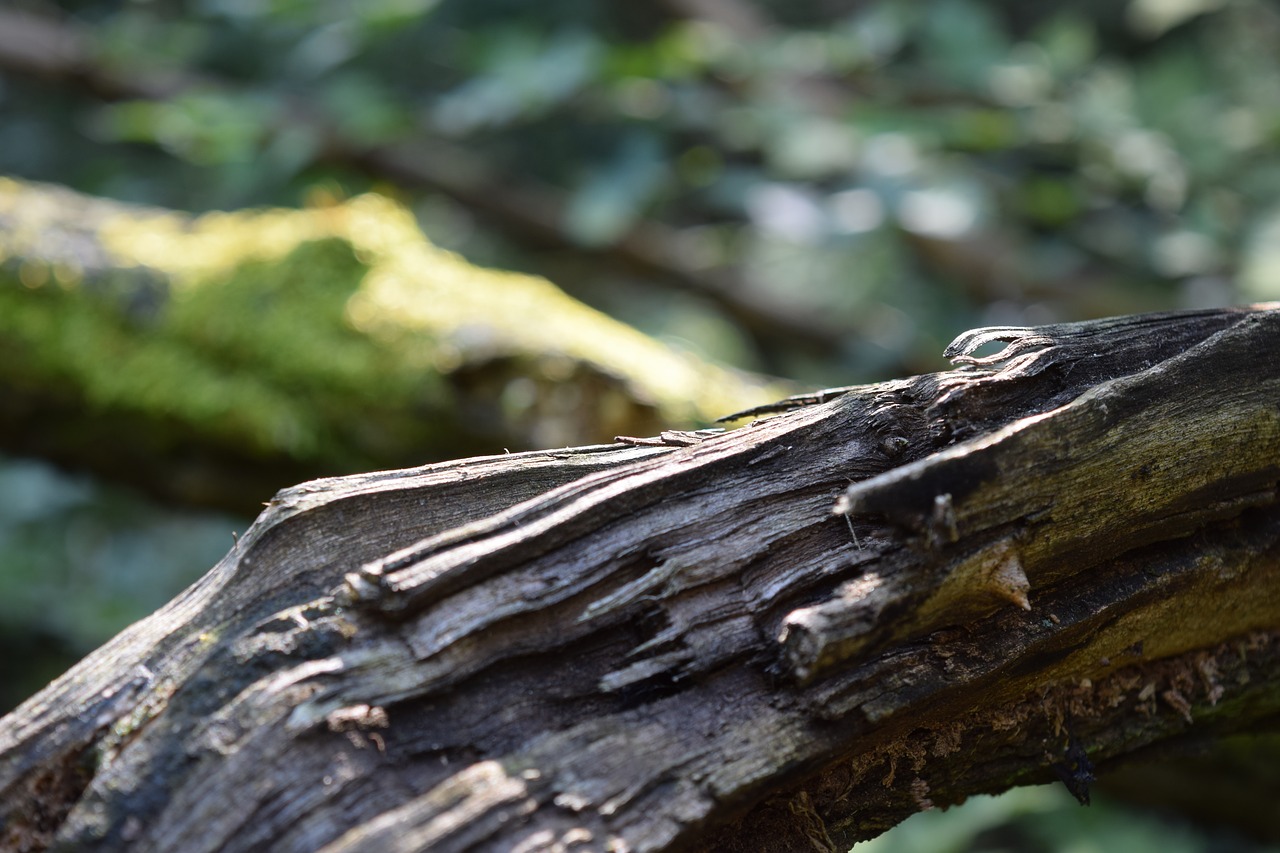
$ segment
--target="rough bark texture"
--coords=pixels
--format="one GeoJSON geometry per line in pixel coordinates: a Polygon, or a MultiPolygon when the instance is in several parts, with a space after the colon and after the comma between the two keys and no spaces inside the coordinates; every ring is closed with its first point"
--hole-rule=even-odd
{"type": "Polygon", "coordinates": [[[832,850],[878,833],[919,809],[956,803],[970,794],[1059,778],[1084,799],[1095,768],[1149,749],[1273,724],[1280,709],[1280,352],[1280,310],[1263,306],[968,334],[948,350],[959,370],[796,399],[747,427],[723,434],[669,433],[654,441],[467,460],[412,470],[312,482],[280,493],[226,560],[166,609],[134,626],[0,723],[0,838],[13,849],[156,850],[832,850]],[[1010,342],[993,357],[972,354],[991,339],[1010,342]]]}

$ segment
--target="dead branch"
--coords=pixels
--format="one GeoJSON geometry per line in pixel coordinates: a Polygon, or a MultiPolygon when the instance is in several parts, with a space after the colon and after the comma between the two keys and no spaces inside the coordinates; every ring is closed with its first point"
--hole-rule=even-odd
{"type": "Polygon", "coordinates": [[[125,632],[0,723],[0,836],[13,849],[158,850],[830,850],[876,834],[917,810],[959,802],[970,794],[1059,778],[1084,800],[1095,772],[1149,746],[1251,729],[1280,708],[1280,510],[1279,309],[1260,306],[965,334],[948,350],[960,369],[861,388],[722,434],[673,434],[668,441],[486,458],[306,484],[281,492],[229,556],[169,607],[125,632]],[[974,349],[991,339],[1009,342],[997,356],[974,357],[974,349]]]}

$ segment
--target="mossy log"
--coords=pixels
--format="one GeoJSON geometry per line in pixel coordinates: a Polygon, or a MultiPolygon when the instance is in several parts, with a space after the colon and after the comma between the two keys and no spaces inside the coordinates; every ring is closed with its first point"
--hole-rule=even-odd
{"type": "Polygon", "coordinates": [[[410,470],[316,481],[280,492],[230,554],[201,581],[0,721],[0,843],[11,849],[236,851],[837,850],[922,810],[1021,784],[1061,779],[1083,800],[1094,775],[1129,755],[1263,726],[1280,712],[1280,307],[1252,307],[968,333],[949,349],[957,370],[791,399],[730,433],[680,432],[613,445],[463,460],[410,470]],[[996,355],[974,355],[989,341],[1008,342],[996,355]]]}
{"type": "Polygon", "coordinates": [[[67,190],[0,178],[0,451],[42,457],[135,485],[171,501],[253,512],[282,485],[323,475],[402,467],[489,451],[604,442],[621,433],[644,434],[672,424],[703,425],[733,406],[760,404],[790,391],[775,382],[718,367],[667,346],[575,301],[542,278],[479,268],[428,243],[408,211],[387,198],[369,194],[343,202],[319,199],[313,208],[191,215],[86,197],[67,190]]]}

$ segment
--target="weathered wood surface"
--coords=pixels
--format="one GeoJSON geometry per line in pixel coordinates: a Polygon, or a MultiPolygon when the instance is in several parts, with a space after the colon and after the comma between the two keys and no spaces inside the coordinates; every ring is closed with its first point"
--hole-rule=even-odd
{"type": "Polygon", "coordinates": [[[404,471],[312,482],[280,493],[225,561],[167,608],[129,630],[0,722],[0,839],[12,849],[117,850],[833,850],[881,831],[917,810],[1024,783],[1061,778],[1082,798],[1095,769],[1124,756],[1252,727],[1280,711],[1280,309],[1263,306],[966,334],[949,351],[959,370],[798,399],[746,427],[719,435],[671,433],[663,440],[466,460],[404,471]],[[990,338],[1011,342],[990,358],[971,354],[990,338]]]}

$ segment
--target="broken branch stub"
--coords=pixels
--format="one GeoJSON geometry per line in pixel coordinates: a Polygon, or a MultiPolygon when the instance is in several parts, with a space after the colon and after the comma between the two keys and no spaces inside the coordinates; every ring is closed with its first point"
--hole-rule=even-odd
{"type": "Polygon", "coordinates": [[[581,850],[788,849],[868,838],[918,809],[1062,773],[1082,787],[1094,764],[1187,731],[1241,729],[1276,709],[1280,663],[1280,515],[1275,508],[1280,442],[1280,310],[1263,306],[965,334],[949,350],[960,370],[785,400],[775,415],[734,431],[673,433],[670,440],[477,460],[309,484],[282,493],[225,562],[181,599],[84,663],[0,724],[0,815],[6,831],[86,849],[287,850],[581,850]],[[141,670],[149,675],[143,688],[103,693],[141,670]],[[1010,343],[997,357],[971,354],[991,339],[1010,343]]]}
{"type": "MultiPolygon", "coordinates": [[[[1139,371],[1101,382],[1058,409],[1017,420],[1001,428],[848,487],[835,504],[837,514],[879,516],[926,546],[903,551],[893,567],[894,584],[877,584],[878,595],[909,595],[914,601],[911,618],[893,624],[891,637],[954,620],[994,595],[1023,605],[1031,588],[1092,567],[1107,557],[1172,537],[1189,536],[1210,521],[1233,517],[1249,507],[1274,504],[1280,461],[1274,451],[1280,447],[1280,321],[1274,313],[1255,314],[1201,343],[1139,371]]],[[[820,659],[861,652],[880,624],[867,630],[833,631],[826,640],[804,637],[804,654],[792,654],[798,671],[809,677],[820,659]]],[[[823,610],[863,609],[838,597],[794,616],[797,629],[824,618],[823,610]]],[[[1000,371],[1011,379],[1046,369],[1027,361],[1014,340],[1015,368],[1000,371]]],[[[1111,349],[1092,328],[1085,347],[1111,349]]],[[[1036,361],[1073,342],[1063,339],[1035,355],[1036,361]]],[[[978,347],[988,338],[971,332],[961,338],[978,347]]],[[[1133,323],[1115,327],[1120,334],[1131,334],[1133,323]]],[[[1049,336],[1028,334],[1041,347],[1049,336]]]]}

